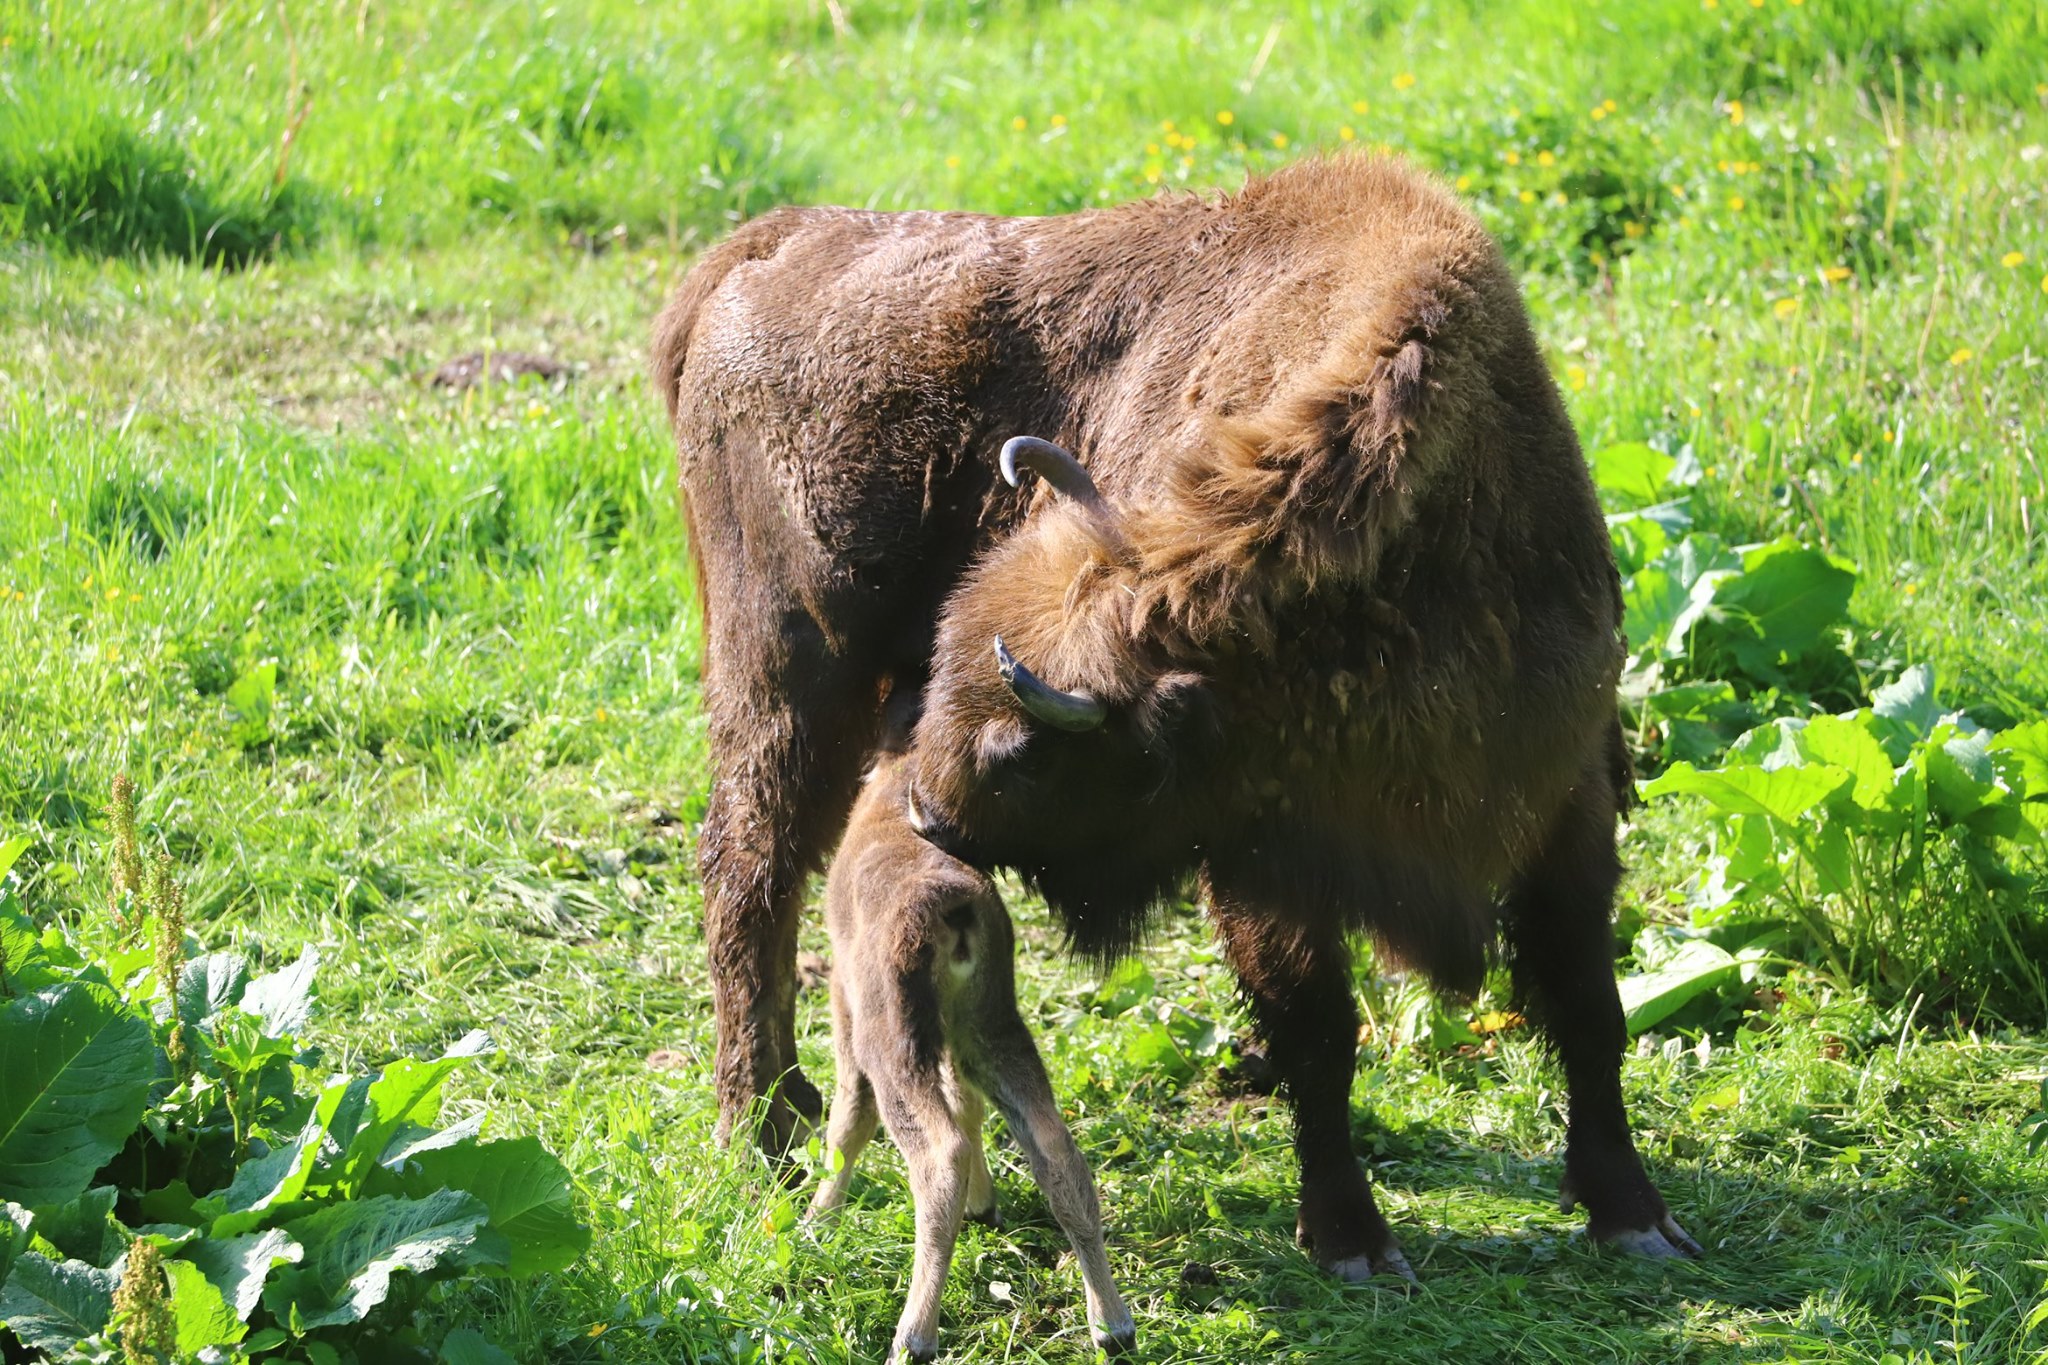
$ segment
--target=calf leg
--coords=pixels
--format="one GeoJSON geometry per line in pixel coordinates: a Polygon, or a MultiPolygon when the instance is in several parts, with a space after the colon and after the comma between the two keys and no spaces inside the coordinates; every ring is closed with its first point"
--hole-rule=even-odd
{"type": "Polygon", "coordinates": [[[940,1305],[951,1259],[966,1212],[976,1148],[961,1130],[958,1081],[941,1069],[918,1067],[893,1075],[876,1074],[873,1079],[890,1135],[904,1155],[915,1204],[915,1251],[910,1287],[892,1345],[891,1361],[930,1361],[937,1354],[940,1305]]]}
{"type": "Polygon", "coordinates": [[[823,1179],[809,1209],[812,1216],[832,1212],[843,1203],[857,1159],[876,1132],[879,1116],[873,1088],[859,1066],[852,1043],[852,1022],[841,985],[834,983],[833,992],[836,1075],[835,1091],[827,1131],[827,1151],[838,1155],[838,1166],[823,1179]]]}
{"type": "Polygon", "coordinates": [[[1105,1246],[1098,1194],[1093,1177],[1061,1114],[1034,1043],[1022,1021],[1013,1012],[985,1029],[975,1060],[978,1083],[984,1083],[1026,1155],[1036,1180],[1074,1251],[1081,1270],[1092,1338],[1098,1347],[1114,1356],[1135,1347],[1135,1324],[1113,1280],[1105,1246]]]}
{"type": "Polygon", "coordinates": [[[1327,1271],[1347,1281],[1361,1281],[1382,1270],[1415,1278],[1373,1196],[1351,1144],[1349,1099],[1354,1072],[1358,1018],[1350,984],[1349,953],[1338,933],[1291,924],[1241,902],[1211,884],[1211,910],[1295,1117],[1295,1146],[1302,1176],[1296,1238],[1327,1271]]]}
{"type": "Polygon", "coordinates": [[[982,1093],[974,1084],[961,1085],[958,1105],[959,1129],[969,1148],[968,1182],[964,1217],[968,1220],[994,1227],[1001,1225],[992,1174],[987,1161],[984,1139],[986,1108],[982,1093]]]}
{"type": "Polygon", "coordinates": [[[1620,869],[1614,846],[1614,808],[1605,783],[1586,784],[1508,900],[1504,925],[1516,991],[1524,1010],[1542,1028],[1566,1073],[1569,1123],[1561,1206],[1586,1205],[1592,1237],[1647,1256],[1700,1256],[1701,1248],[1674,1220],[1643,1170],[1629,1133],[1619,1079],[1627,1032],[1614,974],[1610,916],[1620,869]]]}

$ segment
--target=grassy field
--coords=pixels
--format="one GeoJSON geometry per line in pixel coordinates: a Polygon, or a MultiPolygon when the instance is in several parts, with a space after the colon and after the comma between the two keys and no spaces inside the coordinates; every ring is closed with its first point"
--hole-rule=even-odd
{"type": "MultiPolygon", "coordinates": [[[[337,0],[0,4],[0,834],[30,834],[23,893],[41,914],[101,897],[104,806],[115,773],[139,782],[146,836],[187,871],[197,934],[280,963],[311,942],[329,958],[317,1031],[333,1059],[369,1067],[488,1027],[503,1049],[454,1095],[498,1134],[539,1133],[577,1174],[594,1249],[537,1291],[450,1290],[426,1326],[474,1323],[522,1360],[864,1360],[886,1349],[910,1263],[910,1205],[893,1151],[878,1149],[841,1224],[818,1231],[752,1155],[712,1144],[709,1014],[692,846],[707,784],[696,627],[666,441],[640,371],[648,321],[697,248],[742,217],[786,200],[1049,213],[1173,189],[1222,187],[1301,155],[1383,144],[1455,182],[1507,245],[1588,448],[1649,439],[1698,459],[1692,518],[1733,544],[1789,534],[1858,566],[1848,647],[1861,693],[1928,662],[1945,703],[1999,729],[2048,715],[2048,363],[2048,6],[2034,0],[1226,3],[873,0],[530,6],[337,0]],[[458,353],[501,347],[561,358],[572,378],[445,391],[423,377],[458,353]]],[[[1398,979],[1361,980],[1372,1018],[1353,1104],[1385,1205],[1424,1282],[1414,1293],[1326,1282],[1293,1247],[1289,1126],[1279,1105],[1225,1094],[1199,1038],[1239,1025],[1227,975],[1191,908],[1112,983],[1061,957],[1042,910],[1018,893],[1025,1005],[1103,1188],[1114,1260],[1149,1360],[2017,1362],[2048,1355],[2048,1157],[2026,1149],[2048,1067],[2048,1018],[1928,1002],[1807,965],[1641,1039],[1625,1075],[1646,1160],[1707,1260],[1644,1266],[1592,1249],[1553,1205],[1562,1133],[1560,1077],[1492,997],[1433,1016],[1398,979]]],[[[1016,1152],[997,1161],[1009,1227],[963,1238],[945,1308],[949,1360],[1083,1359],[1078,1275],[1016,1152]]],[[[1629,922],[1680,923],[1708,838],[1696,809],[1660,801],[1627,831],[1629,922]]],[[[802,997],[807,1066],[830,1072],[823,992],[802,997]]],[[[2012,893],[2048,915],[2038,857],[2012,893]]]]}

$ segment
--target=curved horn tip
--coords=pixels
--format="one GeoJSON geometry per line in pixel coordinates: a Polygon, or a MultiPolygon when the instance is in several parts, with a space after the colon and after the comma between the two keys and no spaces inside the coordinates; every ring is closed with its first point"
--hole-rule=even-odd
{"type": "Polygon", "coordinates": [[[1016,659],[1000,637],[995,636],[994,648],[999,675],[1025,710],[1033,716],[1059,729],[1077,733],[1099,729],[1106,719],[1108,710],[1106,703],[1085,693],[1069,693],[1053,687],[1039,679],[1016,659]]]}
{"type": "Polygon", "coordinates": [[[1010,438],[1001,449],[999,460],[1000,471],[1006,483],[1013,488],[1019,487],[1021,478],[1018,465],[1018,455],[1031,438],[1019,436],[1010,438]]]}

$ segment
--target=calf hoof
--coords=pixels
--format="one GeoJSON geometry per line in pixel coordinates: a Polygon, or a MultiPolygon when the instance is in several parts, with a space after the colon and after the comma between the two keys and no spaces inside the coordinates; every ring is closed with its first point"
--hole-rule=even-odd
{"type": "Polygon", "coordinates": [[[1112,1358],[1120,1358],[1135,1352],[1136,1334],[1134,1323],[1126,1317],[1118,1323],[1091,1325],[1091,1335],[1097,1347],[1106,1355],[1112,1358]]]}
{"type": "Polygon", "coordinates": [[[1701,1259],[1704,1254],[1703,1248],[1668,1213],[1649,1228],[1625,1229],[1596,1236],[1596,1240],[1625,1252],[1651,1259],[1701,1259]]]}
{"type": "Polygon", "coordinates": [[[999,1204],[992,1201],[985,1209],[967,1212],[964,1216],[966,1222],[977,1224],[995,1230],[1001,1230],[1003,1223],[999,1204]]]}
{"type": "Polygon", "coordinates": [[[892,1346],[890,1357],[891,1365],[905,1365],[909,1362],[916,1362],[920,1365],[935,1360],[938,1354],[938,1343],[935,1335],[913,1334],[898,1335],[892,1346]]]}

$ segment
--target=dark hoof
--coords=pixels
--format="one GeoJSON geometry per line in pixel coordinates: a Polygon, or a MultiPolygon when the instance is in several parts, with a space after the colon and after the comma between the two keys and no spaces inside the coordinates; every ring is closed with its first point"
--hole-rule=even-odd
{"type": "Polygon", "coordinates": [[[1603,1243],[1631,1254],[1651,1259],[1701,1259],[1704,1254],[1703,1248],[1667,1213],[1654,1225],[1647,1228],[1623,1230],[1597,1238],[1603,1243]]]}
{"type": "Polygon", "coordinates": [[[966,1222],[977,1224],[998,1231],[1003,1227],[1000,1205],[992,1202],[985,1210],[971,1211],[964,1215],[966,1222]]]}
{"type": "Polygon", "coordinates": [[[1363,1283],[1380,1274],[1394,1276],[1408,1284],[1420,1283],[1418,1278],[1401,1250],[1396,1246],[1374,1255],[1359,1255],[1328,1262],[1318,1260],[1321,1267],[1332,1276],[1345,1283],[1363,1283]]]}
{"type": "MultiPolygon", "coordinates": [[[[760,1115],[755,1132],[756,1145],[774,1162],[783,1163],[802,1150],[821,1122],[823,1115],[822,1097],[816,1087],[798,1070],[787,1072],[765,1101],[748,1106],[743,1113],[760,1115]]],[[[736,1131],[744,1131],[744,1120],[734,1118],[729,1112],[721,1116],[719,1135],[721,1142],[727,1142],[736,1131]]]]}

